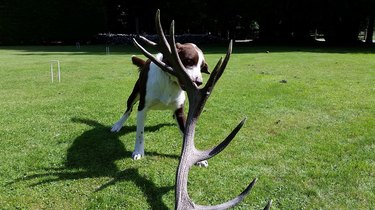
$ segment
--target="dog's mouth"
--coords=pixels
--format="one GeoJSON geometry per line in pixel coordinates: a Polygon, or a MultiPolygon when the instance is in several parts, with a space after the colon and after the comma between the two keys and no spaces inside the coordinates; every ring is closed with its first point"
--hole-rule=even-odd
{"type": "Polygon", "coordinates": [[[202,83],[201,81],[200,81],[194,81],[194,82],[198,87],[203,84],[202,83]]]}
{"type": "MultiPolygon", "coordinates": [[[[179,82],[178,81],[179,85],[183,91],[186,91],[185,85],[183,83],[179,82]]],[[[194,81],[194,82],[197,86],[198,88],[201,84],[202,86],[202,82],[198,81],[194,81]]]]}

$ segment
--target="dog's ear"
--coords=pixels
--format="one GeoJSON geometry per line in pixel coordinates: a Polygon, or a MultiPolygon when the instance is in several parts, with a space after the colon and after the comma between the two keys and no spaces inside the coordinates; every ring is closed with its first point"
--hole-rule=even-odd
{"type": "Polygon", "coordinates": [[[132,63],[140,68],[144,67],[146,63],[146,61],[142,59],[137,57],[134,55],[133,55],[131,59],[132,59],[132,63]]]}
{"type": "Polygon", "coordinates": [[[176,45],[177,53],[181,52],[183,48],[182,44],[178,43],[176,43],[176,45]]]}
{"type": "Polygon", "coordinates": [[[204,62],[201,68],[201,72],[203,73],[210,74],[208,67],[208,64],[205,62],[204,62]]]}
{"type": "MultiPolygon", "coordinates": [[[[179,55],[180,57],[180,52],[181,52],[183,47],[180,43],[176,43],[176,48],[177,52],[179,55]]],[[[168,60],[163,57],[162,61],[169,66],[171,66],[171,64],[168,60]]]]}

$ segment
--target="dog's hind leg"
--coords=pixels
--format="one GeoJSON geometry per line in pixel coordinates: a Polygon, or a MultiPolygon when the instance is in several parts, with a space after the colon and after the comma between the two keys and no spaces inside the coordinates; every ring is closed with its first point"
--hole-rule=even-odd
{"type": "Polygon", "coordinates": [[[123,125],[130,115],[132,111],[133,106],[139,99],[139,81],[137,81],[134,87],[132,92],[127,101],[127,108],[121,118],[112,126],[111,131],[112,132],[119,132],[121,129],[123,125]]]}
{"type": "Polygon", "coordinates": [[[132,154],[132,159],[135,160],[141,159],[144,155],[144,131],[146,116],[146,109],[142,109],[144,110],[139,110],[137,113],[137,119],[136,138],[134,150],[132,154]]]}

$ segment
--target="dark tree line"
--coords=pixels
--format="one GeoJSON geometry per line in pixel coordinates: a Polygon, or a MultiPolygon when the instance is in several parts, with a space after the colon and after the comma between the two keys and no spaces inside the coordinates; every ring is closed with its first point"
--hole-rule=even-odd
{"type": "Polygon", "coordinates": [[[70,42],[88,39],[98,32],[106,29],[107,20],[106,19],[106,7],[103,1],[99,0],[74,0],[69,1],[61,0],[0,0],[0,33],[0,43],[21,44],[36,44],[61,41],[70,42]]]}
{"type": "Polygon", "coordinates": [[[330,42],[349,43],[358,41],[358,36],[361,31],[367,42],[372,43],[373,32],[374,28],[375,0],[257,0],[230,0],[226,1],[208,0],[181,0],[177,1],[171,0],[139,0],[135,1],[123,0],[76,0],[72,1],[60,0],[0,0],[0,44],[12,44],[47,43],[59,41],[71,42],[91,40],[96,34],[101,33],[154,34],[154,28],[153,17],[157,8],[162,10],[162,21],[167,25],[173,18],[177,25],[177,33],[201,33],[210,34],[224,38],[233,38],[238,39],[255,38],[261,41],[311,41],[314,35],[323,36],[325,40],[330,42]]]}

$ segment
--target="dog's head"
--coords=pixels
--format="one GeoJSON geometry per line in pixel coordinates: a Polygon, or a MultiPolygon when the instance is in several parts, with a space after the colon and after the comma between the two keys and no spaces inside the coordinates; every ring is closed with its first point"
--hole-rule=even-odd
{"type": "Polygon", "coordinates": [[[177,51],[182,62],[186,69],[187,73],[192,81],[198,86],[200,86],[203,82],[202,74],[200,73],[204,73],[209,74],[208,66],[205,60],[203,53],[196,45],[192,43],[188,43],[184,44],[177,43],[176,46],[177,51]]]}
{"type": "MultiPolygon", "coordinates": [[[[203,82],[202,73],[210,74],[207,63],[206,64],[205,59],[203,53],[196,45],[192,43],[188,43],[184,44],[177,43],[176,48],[180,58],[185,68],[187,73],[192,81],[199,87],[203,82]]],[[[146,65],[146,61],[143,60],[137,57],[133,56],[132,58],[132,62],[141,69],[146,65]]],[[[160,59],[168,65],[171,66],[167,60],[161,58],[161,53],[160,55],[160,59]]],[[[183,84],[175,78],[178,83],[183,90],[184,88],[183,84]]]]}
{"type": "MultiPolygon", "coordinates": [[[[203,82],[202,72],[203,73],[210,74],[207,63],[206,64],[205,59],[203,53],[195,44],[191,43],[187,43],[183,44],[177,43],[176,46],[177,51],[182,63],[183,64],[185,68],[187,73],[192,81],[198,86],[200,86],[203,82]]],[[[184,88],[183,84],[179,81],[178,82],[183,90],[184,88]]],[[[164,62],[168,65],[170,65],[168,61],[163,59],[163,63],[164,62]]]]}

